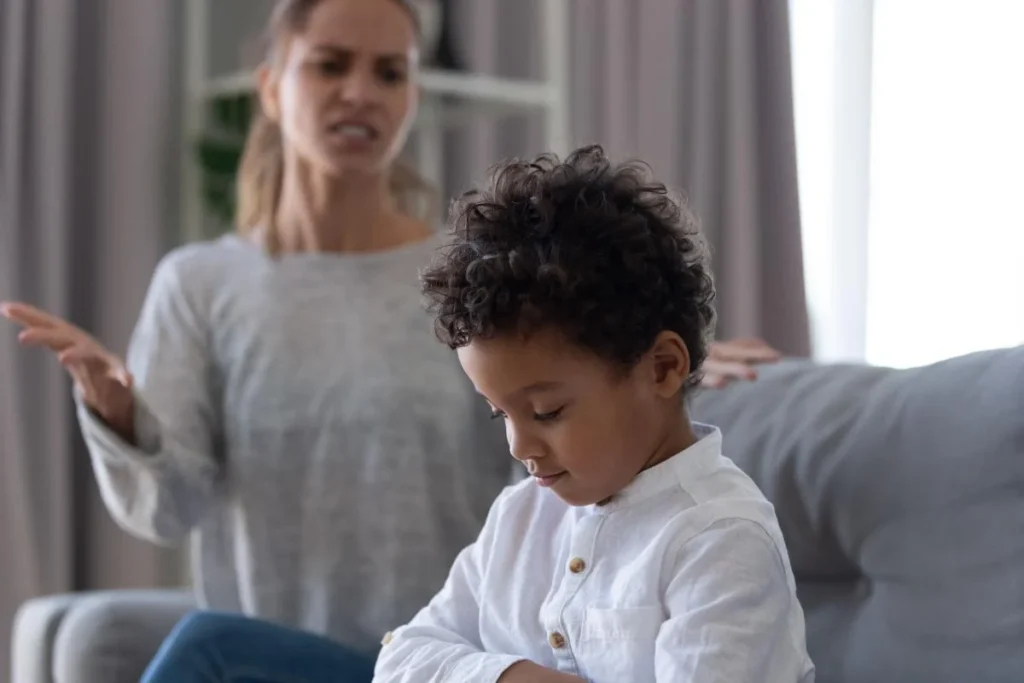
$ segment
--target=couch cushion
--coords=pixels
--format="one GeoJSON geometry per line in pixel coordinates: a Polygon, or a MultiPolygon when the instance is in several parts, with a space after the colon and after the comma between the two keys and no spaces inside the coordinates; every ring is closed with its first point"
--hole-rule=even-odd
{"type": "Polygon", "coordinates": [[[807,618],[809,651],[818,668],[818,683],[976,683],[1024,681],[1024,347],[969,355],[922,368],[898,370],[860,366],[821,366],[806,362],[787,362],[766,368],[758,381],[698,394],[691,401],[692,417],[722,427],[726,454],[754,478],[774,504],[787,541],[807,618]]]}

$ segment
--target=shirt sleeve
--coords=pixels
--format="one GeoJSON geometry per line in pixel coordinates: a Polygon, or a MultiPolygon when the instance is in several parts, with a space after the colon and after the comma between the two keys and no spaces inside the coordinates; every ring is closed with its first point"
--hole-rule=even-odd
{"type": "Polygon", "coordinates": [[[105,505],[120,526],[136,536],[168,546],[180,542],[199,520],[211,500],[220,467],[213,450],[218,416],[211,378],[212,371],[206,326],[183,285],[179,255],[173,253],[164,258],[156,269],[130,343],[126,362],[135,379],[135,443],[126,442],[76,396],[79,421],[105,505]]]}
{"type": "Polygon", "coordinates": [[[495,683],[510,666],[524,659],[520,656],[484,652],[479,631],[481,585],[493,547],[505,495],[503,493],[492,506],[483,529],[475,543],[463,550],[456,559],[444,587],[408,624],[385,637],[384,645],[376,664],[374,683],[495,683]]]}
{"type": "Polygon", "coordinates": [[[689,683],[795,683],[804,680],[808,662],[794,642],[794,609],[799,610],[790,574],[775,542],[762,526],[749,520],[729,519],[716,522],[681,546],[666,596],[668,618],[659,631],[656,643],[655,670],[658,683],[685,681],[689,683]]]}

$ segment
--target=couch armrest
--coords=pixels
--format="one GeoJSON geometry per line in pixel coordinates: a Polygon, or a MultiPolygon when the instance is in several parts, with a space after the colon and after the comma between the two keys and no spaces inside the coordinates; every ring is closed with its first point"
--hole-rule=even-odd
{"type": "Polygon", "coordinates": [[[163,640],[177,622],[195,606],[189,592],[177,590],[138,590],[76,593],[47,596],[28,601],[19,609],[14,622],[12,649],[12,683],[52,683],[56,680],[69,683],[105,683],[136,682],[163,640]]]}
{"type": "Polygon", "coordinates": [[[11,648],[12,662],[12,683],[52,683],[53,647],[58,629],[68,610],[80,597],[74,594],[63,594],[43,597],[31,600],[22,605],[16,615],[13,623],[11,648]]]}

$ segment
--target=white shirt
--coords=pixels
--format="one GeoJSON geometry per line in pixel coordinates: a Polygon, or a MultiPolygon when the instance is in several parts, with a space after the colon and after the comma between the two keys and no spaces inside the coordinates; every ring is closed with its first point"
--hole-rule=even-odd
{"type": "Polygon", "coordinates": [[[444,589],[407,625],[387,636],[377,664],[375,683],[494,683],[509,666],[524,659],[598,683],[811,683],[815,672],[806,650],[804,621],[786,549],[773,508],[753,482],[722,454],[719,430],[696,424],[699,440],[694,446],[643,473],[604,506],[573,507],[529,480],[509,488],[496,500],[478,540],[458,555],[444,589]]]}

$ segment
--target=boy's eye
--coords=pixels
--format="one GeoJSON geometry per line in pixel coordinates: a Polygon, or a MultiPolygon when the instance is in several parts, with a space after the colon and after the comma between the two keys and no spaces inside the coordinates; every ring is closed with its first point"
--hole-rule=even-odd
{"type": "Polygon", "coordinates": [[[539,422],[550,422],[555,420],[560,417],[564,409],[564,406],[555,410],[544,413],[535,413],[534,419],[539,422]]]}
{"type": "MultiPolygon", "coordinates": [[[[565,409],[564,406],[555,410],[543,413],[534,413],[533,419],[538,422],[550,422],[559,418],[565,409]]],[[[491,419],[508,419],[507,413],[496,409],[491,409],[491,419]]]]}

